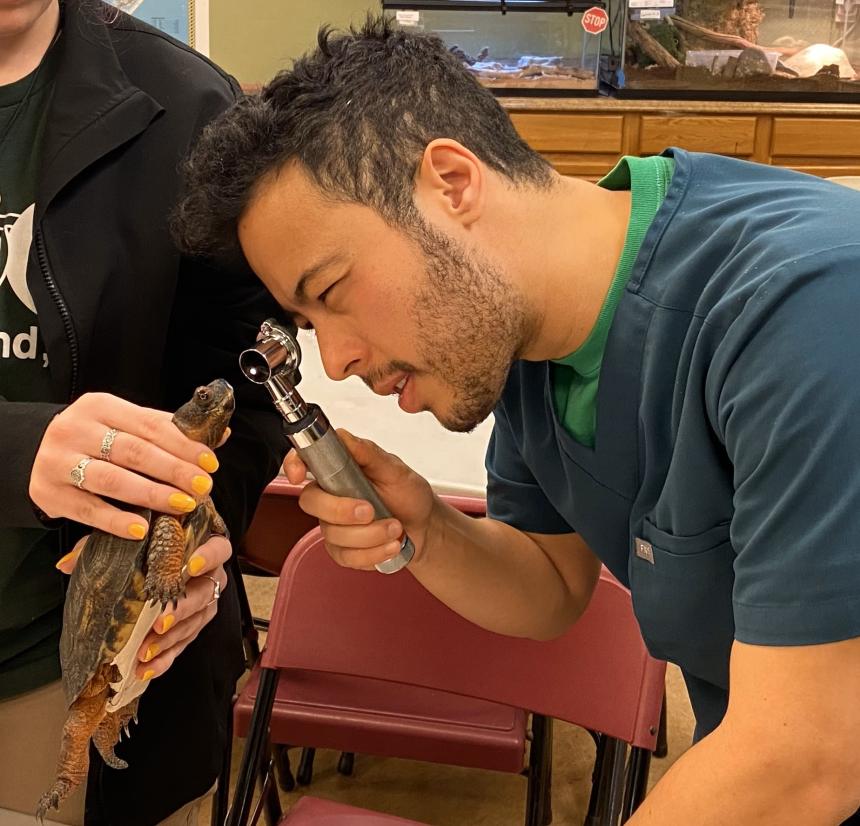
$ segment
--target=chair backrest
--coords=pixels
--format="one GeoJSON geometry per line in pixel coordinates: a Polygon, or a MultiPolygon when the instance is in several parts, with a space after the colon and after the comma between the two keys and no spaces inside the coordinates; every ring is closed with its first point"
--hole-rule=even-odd
{"type": "MultiPolygon", "coordinates": [[[[301,510],[297,502],[304,485],[290,483],[285,476],[277,476],[266,488],[259,502],[253,519],[238,548],[238,556],[261,571],[273,575],[278,575],[289,552],[303,536],[318,525],[318,521],[301,510]]],[[[486,509],[485,499],[477,497],[443,495],[443,499],[465,513],[475,516],[484,516],[486,509]]]]}
{"type": "Polygon", "coordinates": [[[297,502],[304,485],[291,484],[285,476],[277,476],[266,488],[259,502],[252,521],[238,548],[238,555],[261,571],[275,576],[279,574],[285,559],[296,543],[309,531],[318,525],[318,521],[301,510],[297,502]]]}
{"type": "Polygon", "coordinates": [[[387,576],[341,568],[329,558],[318,527],[302,538],[287,557],[282,570],[262,662],[264,667],[308,670],[380,679],[485,699],[565,720],[653,750],[661,709],[665,664],[648,656],[632,611],[629,593],[607,571],[602,572],[589,607],[579,621],[560,638],[544,642],[508,637],[486,631],[457,615],[424,589],[408,572],[387,576]]]}

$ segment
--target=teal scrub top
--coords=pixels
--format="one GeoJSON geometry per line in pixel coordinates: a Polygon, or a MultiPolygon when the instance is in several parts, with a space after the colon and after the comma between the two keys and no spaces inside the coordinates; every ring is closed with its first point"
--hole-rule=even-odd
{"type": "Polygon", "coordinates": [[[795,171],[670,148],[676,169],[665,199],[645,237],[609,333],[599,383],[594,447],[579,444],[561,426],[554,408],[549,362],[516,362],[497,408],[487,456],[489,515],[524,530],[545,533],[578,532],[614,575],[629,587],[646,644],[654,656],[677,663],[684,672],[697,720],[697,739],[717,727],[726,710],[731,642],[776,646],[820,644],[860,636],[860,335],[860,193],[795,171]]]}

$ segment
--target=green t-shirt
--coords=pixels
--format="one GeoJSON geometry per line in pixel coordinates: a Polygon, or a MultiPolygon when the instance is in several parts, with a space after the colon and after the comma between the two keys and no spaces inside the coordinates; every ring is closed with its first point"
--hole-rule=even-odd
{"type": "Polygon", "coordinates": [[[625,156],[598,184],[603,187],[615,190],[631,189],[631,214],[624,246],[611,284],[597,320],[588,337],[576,351],[560,359],[554,360],[552,375],[555,407],[560,420],[568,432],[582,444],[593,448],[596,423],[596,402],[600,371],[608,335],[617,305],[629,279],[643,239],[657,211],[664,200],[674,169],[672,158],[658,157],[637,158],[625,156]]]}
{"type": "MultiPolygon", "coordinates": [[[[35,307],[26,282],[27,261],[32,240],[34,205],[41,144],[56,72],[56,50],[51,50],[37,69],[27,77],[0,88],[0,396],[11,402],[52,401],[48,361],[41,339],[35,307]]],[[[62,576],[54,567],[58,556],[57,533],[43,530],[0,527],[0,699],[26,691],[60,677],[58,647],[64,594],[62,576]]],[[[2,433],[0,439],[15,438],[15,434],[2,433]]]]}

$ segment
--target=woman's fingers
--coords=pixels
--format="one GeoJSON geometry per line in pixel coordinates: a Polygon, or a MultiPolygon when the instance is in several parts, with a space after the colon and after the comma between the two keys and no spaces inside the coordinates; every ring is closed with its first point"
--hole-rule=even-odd
{"type": "MultiPolygon", "coordinates": [[[[113,395],[94,393],[85,395],[56,417],[55,423],[74,410],[74,419],[82,418],[99,422],[109,428],[115,428],[118,432],[129,434],[154,445],[158,445],[161,449],[190,464],[211,472],[218,466],[207,445],[188,439],[172,422],[172,413],[139,406],[113,395]]],[[[94,450],[100,450],[100,439],[94,450]]]]}
{"type": "MultiPolygon", "coordinates": [[[[212,488],[212,478],[195,462],[189,462],[177,457],[159,444],[148,441],[128,432],[117,430],[110,445],[109,465],[139,472],[152,479],[157,480],[194,495],[205,495],[212,488]]],[[[102,459],[100,444],[107,430],[101,422],[90,421],[83,425],[77,445],[85,455],[97,460],[102,459]]],[[[65,450],[74,449],[66,443],[65,450]]]]}
{"type": "Polygon", "coordinates": [[[177,515],[192,511],[199,499],[208,494],[212,487],[211,475],[219,466],[214,454],[206,445],[186,438],[173,423],[170,413],[137,406],[117,397],[106,394],[86,394],[55,417],[46,429],[32,468],[29,491],[32,500],[47,516],[68,518],[125,538],[143,538],[148,526],[140,516],[113,503],[122,503],[177,515]]]}
{"type": "Polygon", "coordinates": [[[136,669],[136,675],[141,679],[151,679],[162,675],[182,652],[196,637],[199,632],[217,613],[217,607],[213,605],[203,611],[196,614],[183,623],[187,628],[188,633],[183,636],[177,643],[157,650],[152,658],[139,663],[136,669]]]}
{"type": "MultiPolygon", "coordinates": [[[[141,664],[149,664],[154,662],[158,674],[163,673],[177,653],[172,650],[180,646],[184,648],[217,613],[216,584],[219,592],[227,588],[227,577],[221,565],[214,572],[189,580],[186,586],[186,594],[178,603],[175,609],[163,613],[155,623],[152,630],[147,636],[138,651],[138,658],[141,664]]],[[[138,675],[142,677],[145,670],[138,666],[138,675]]]]}
{"type": "Polygon", "coordinates": [[[186,583],[185,595],[180,599],[174,608],[166,608],[154,623],[152,629],[143,642],[138,652],[138,658],[144,663],[152,661],[155,657],[199,633],[200,629],[214,616],[217,609],[217,599],[227,586],[228,580],[224,566],[232,553],[231,543],[224,537],[218,536],[211,538],[197,549],[188,560],[187,567],[190,577],[186,583]]]}
{"type": "Polygon", "coordinates": [[[77,562],[79,556],[90,535],[86,535],[77,541],[72,550],[62,557],[56,564],[56,568],[66,575],[71,575],[77,562]]]}

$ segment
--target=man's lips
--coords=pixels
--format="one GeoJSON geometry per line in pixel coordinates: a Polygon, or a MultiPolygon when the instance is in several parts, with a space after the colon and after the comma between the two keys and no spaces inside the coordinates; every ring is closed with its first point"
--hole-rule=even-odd
{"type": "Polygon", "coordinates": [[[408,372],[398,372],[384,381],[373,386],[373,391],[378,394],[384,396],[398,393],[402,386],[408,379],[410,375],[408,372]]]}

